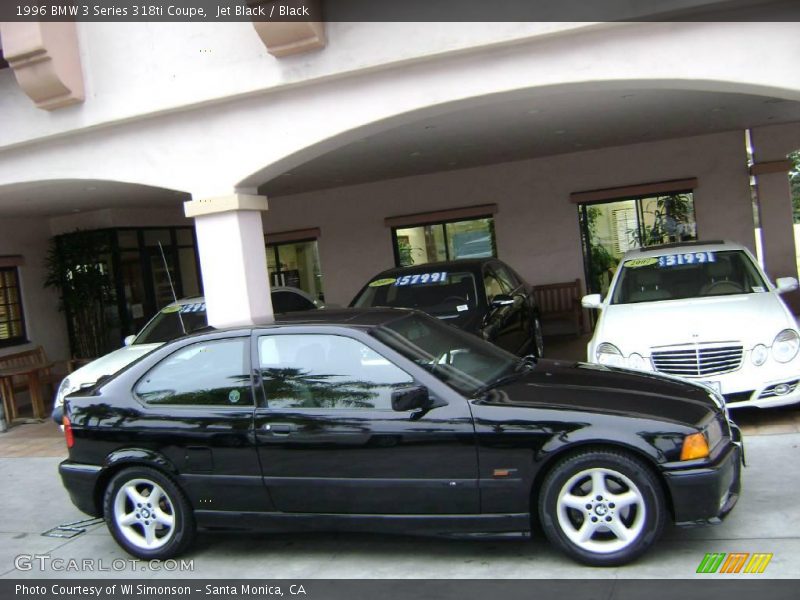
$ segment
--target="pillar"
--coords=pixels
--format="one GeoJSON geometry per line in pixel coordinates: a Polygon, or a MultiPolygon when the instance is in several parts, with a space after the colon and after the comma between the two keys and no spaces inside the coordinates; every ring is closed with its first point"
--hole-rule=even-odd
{"type": "Polygon", "coordinates": [[[267,198],[263,196],[235,193],[230,195],[205,199],[194,199],[184,204],[186,217],[194,218],[209,325],[218,328],[259,324],[272,321],[273,314],[267,266],[261,213],[268,209],[267,198]]]}
{"type": "MultiPolygon", "coordinates": [[[[752,139],[754,162],[751,168],[751,173],[755,179],[759,205],[759,218],[761,227],[762,251],[765,270],[773,281],[780,277],[798,277],[791,191],[788,175],[791,165],[787,157],[788,153],[800,146],[800,141],[792,127],[765,127],[752,130],[752,139]]],[[[783,296],[795,314],[800,314],[800,293],[792,292],[783,296]]]]}

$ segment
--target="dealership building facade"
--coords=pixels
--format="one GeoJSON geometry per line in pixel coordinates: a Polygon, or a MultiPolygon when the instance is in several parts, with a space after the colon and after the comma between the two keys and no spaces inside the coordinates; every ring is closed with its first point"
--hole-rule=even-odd
{"type": "Polygon", "coordinates": [[[53,287],[45,287],[48,251],[67,251],[93,231],[112,285],[112,346],[173,298],[163,263],[168,263],[178,295],[205,294],[212,325],[251,323],[270,316],[269,286],[290,284],[337,305],[346,305],[370,276],[393,265],[493,254],[509,263],[533,285],[580,279],[584,289],[602,290],[612,264],[599,264],[595,247],[614,258],[631,247],[656,241],[730,239],[758,251],[770,277],[798,276],[787,156],[800,148],[800,27],[797,23],[718,22],[516,23],[1,23],[0,44],[0,356],[41,344],[52,358],[70,355],[70,333],[53,287]]]}

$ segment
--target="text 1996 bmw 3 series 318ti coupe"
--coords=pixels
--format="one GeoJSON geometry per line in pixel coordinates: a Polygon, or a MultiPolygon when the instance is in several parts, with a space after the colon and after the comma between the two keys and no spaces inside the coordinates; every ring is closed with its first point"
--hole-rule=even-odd
{"type": "Polygon", "coordinates": [[[90,515],[104,515],[113,538],[129,553],[142,558],[168,558],[188,548],[198,527],[249,530],[348,530],[433,534],[529,532],[537,519],[551,542],[577,560],[594,565],[619,565],[639,556],[659,537],[666,520],[691,525],[718,521],[732,509],[739,495],[742,448],[738,430],[729,420],[718,396],[706,387],[656,375],[637,374],[603,366],[518,358],[476,337],[418,312],[398,309],[316,311],[287,316],[269,325],[200,333],[167,343],[98,385],[66,397],[64,420],[69,455],[59,470],[74,503],[90,515]]]}

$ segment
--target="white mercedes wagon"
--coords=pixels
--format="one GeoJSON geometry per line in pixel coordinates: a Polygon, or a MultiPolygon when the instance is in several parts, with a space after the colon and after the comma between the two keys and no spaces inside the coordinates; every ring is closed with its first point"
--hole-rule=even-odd
{"type": "Polygon", "coordinates": [[[800,402],[800,337],[795,319],[779,295],[797,288],[799,282],[793,277],[779,278],[773,285],[746,248],[730,242],[700,242],[668,245],[628,252],[621,261],[605,298],[598,294],[584,296],[583,307],[599,309],[600,315],[588,347],[588,362],[661,373],[707,384],[723,395],[729,408],[751,406],[767,408],[800,402]]]}

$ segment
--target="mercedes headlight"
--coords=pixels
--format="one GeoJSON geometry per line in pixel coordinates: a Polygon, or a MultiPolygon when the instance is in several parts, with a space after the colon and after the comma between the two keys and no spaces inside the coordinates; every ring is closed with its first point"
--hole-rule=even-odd
{"type": "Polygon", "coordinates": [[[764,364],[768,358],[769,352],[768,348],[762,344],[758,344],[752,349],[751,354],[751,359],[752,363],[756,366],[760,366],[764,364]]]}
{"type": "Polygon", "coordinates": [[[644,357],[637,353],[633,353],[626,359],[626,364],[629,368],[637,370],[647,370],[649,367],[648,361],[644,357]]]}
{"type": "Polygon", "coordinates": [[[61,383],[58,389],[55,400],[55,406],[58,407],[63,405],[65,396],[75,391],[79,388],[79,384],[71,382],[69,377],[66,377],[61,383]]]}
{"type": "Polygon", "coordinates": [[[618,348],[612,344],[608,343],[600,343],[597,348],[595,354],[596,361],[600,364],[619,367],[623,366],[623,358],[622,354],[618,348]]]}
{"type": "Polygon", "coordinates": [[[780,363],[786,363],[792,360],[797,354],[800,347],[800,338],[795,330],[791,329],[785,329],[778,334],[773,341],[772,348],[773,357],[780,363]]]}

